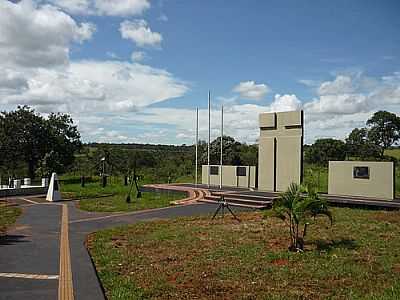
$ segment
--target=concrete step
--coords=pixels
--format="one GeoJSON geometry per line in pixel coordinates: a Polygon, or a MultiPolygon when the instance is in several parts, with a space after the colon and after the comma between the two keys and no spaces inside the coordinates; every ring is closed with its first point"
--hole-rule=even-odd
{"type": "MultiPolygon", "coordinates": [[[[260,199],[252,198],[254,199],[249,199],[238,197],[237,198],[235,194],[231,195],[225,195],[224,200],[228,203],[232,205],[239,206],[247,207],[260,208],[267,208],[272,206],[272,200],[270,199],[260,199]]],[[[210,201],[217,202],[220,200],[220,196],[213,195],[204,197],[206,198],[205,199],[210,201]]]]}
{"type": "MultiPolygon", "coordinates": [[[[261,201],[265,201],[269,202],[274,200],[278,198],[280,196],[276,195],[267,195],[269,196],[254,195],[238,193],[233,193],[229,194],[229,193],[224,197],[235,198],[246,199],[250,200],[261,201]]],[[[212,195],[214,196],[213,192],[212,195]]],[[[215,196],[217,196],[216,194],[215,196]]]]}
{"type": "MultiPolygon", "coordinates": [[[[256,209],[264,209],[268,207],[264,204],[257,205],[255,204],[246,204],[242,203],[230,202],[227,201],[230,206],[233,206],[242,207],[256,209]]],[[[214,200],[206,199],[197,200],[200,202],[216,204],[219,204],[219,202],[214,200]]]]}
{"type": "MultiPolygon", "coordinates": [[[[232,203],[230,202],[239,203],[250,204],[261,205],[265,205],[272,204],[272,200],[266,199],[259,200],[253,199],[248,199],[234,196],[226,195],[224,198],[227,202],[232,203]]],[[[207,196],[205,197],[207,200],[211,200],[216,201],[220,200],[220,197],[212,196],[207,196]]]]}

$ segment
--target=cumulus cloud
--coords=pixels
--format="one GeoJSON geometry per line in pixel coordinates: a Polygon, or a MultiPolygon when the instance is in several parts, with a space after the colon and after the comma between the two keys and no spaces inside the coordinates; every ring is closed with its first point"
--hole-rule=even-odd
{"type": "Polygon", "coordinates": [[[139,20],[129,21],[125,21],[120,24],[120,31],[122,38],[130,40],[134,42],[137,46],[142,47],[150,46],[151,47],[159,47],[162,41],[162,36],[160,33],[152,31],[145,20],[141,19],[139,20]]]}
{"type": "Polygon", "coordinates": [[[297,97],[297,96],[293,94],[291,95],[284,95],[276,94],[273,102],[270,107],[270,110],[278,112],[282,111],[286,111],[299,110],[301,107],[301,102],[297,97]]]}
{"type": "Polygon", "coordinates": [[[182,96],[188,91],[186,84],[176,79],[169,73],[163,70],[150,67],[145,65],[114,61],[80,61],[71,63],[65,71],[40,69],[31,73],[28,82],[28,88],[22,93],[11,93],[0,100],[5,104],[22,104],[46,106],[58,106],[57,110],[62,109],[66,111],[81,112],[95,112],[110,111],[119,112],[134,111],[140,108],[168,99],[182,96]]]}
{"type": "MultiPolygon", "coordinates": [[[[301,101],[295,94],[276,94],[269,105],[248,104],[239,104],[234,101],[222,101],[226,98],[219,97],[219,100],[224,102],[225,108],[225,132],[244,142],[256,142],[259,136],[258,121],[258,114],[263,112],[286,111],[302,109],[305,111],[305,143],[311,143],[317,138],[331,137],[344,139],[353,128],[363,126],[368,118],[377,110],[384,109],[400,114],[400,72],[396,73],[380,78],[370,78],[361,74],[349,75],[338,75],[330,81],[326,81],[317,86],[316,93],[316,98],[310,101],[305,99],[301,101]],[[318,91],[324,91],[321,95],[318,91]]],[[[170,128],[170,138],[175,140],[179,143],[190,143],[194,134],[194,110],[168,108],[146,108],[142,114],[132,117],[146,124],[157,124],[170,128]]],[[[200,109],[200,138],[207,139],[207,109],[200,109]]],[[[212,110],[212,138],[219,137],[220,115],[219,110],[212,110]]]]}
{"type": "Polygon", "coordinates": [[[264,97],[270,90],[270,88],[265,84],[256,84],[255,81],[243,81],[245,82],[241,82],[233,88],[233,92],[239,93],[240,97],[244,99],[256,100],[260,100],[264,98],[264,97]]]}
{"type": "Polygon", "coordinates": [[[69,59],[69,50],[70,44],[74,42],[81,43],[86,40],[90,39],[96,27],[90,23],[77,23],[68,15],[49,5],[39,6],[30,0],[25,0],[17,3],[6,1],[0,1],[0,60],[2,64],[23,66],[24,67],[45,67],[63,65],[67,64],[69,59]]]}
{"type": "Polygon", "coordinates": [[[334,94],[353,93],[355,89],[353,85],[353,80],[349,76],[345,76],[339,75],[332,81],[327,81],[322,83],[318,89],[318,93],[321,95],[334,94]]]}
{"type": "Polygon", "coordinates": [[[94,3],[97,12],[102,15],[119,16],[139,15],[141,14],[150,7],[150,2],[147,0],[120,0],[116,1],[104,0],[95,0],[94,3]]]}
{"type": "Polygon", "coordinates": [[[50,0],[49,2],[72,14],[86,15],[89,14],[97,15],[120,16],[128,16],[141,15],[145,11],[150,8],[150,2],[147,0],[116,0],[112,1],[108,0],[50,0]]]}

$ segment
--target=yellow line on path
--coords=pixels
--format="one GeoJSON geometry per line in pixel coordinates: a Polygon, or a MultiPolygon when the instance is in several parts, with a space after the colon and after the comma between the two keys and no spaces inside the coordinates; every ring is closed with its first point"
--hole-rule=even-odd
{"type": "Polygon", "coordinates": [[[72,274],[70,256],[70,252],[68,232],[68,207],[65,203],[62,206],[61,237],[60,235],[60,268],[58,296],[58,300],[74,300],[73,289],[72,274]]]}

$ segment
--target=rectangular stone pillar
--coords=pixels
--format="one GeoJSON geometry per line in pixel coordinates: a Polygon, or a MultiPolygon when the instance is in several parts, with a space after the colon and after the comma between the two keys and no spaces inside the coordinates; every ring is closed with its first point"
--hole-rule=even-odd
{"type": "Polygon", "coordinates": [[[260,132],[259,147],[259,166],[258,187],[260,190],[273,191],[285,191],[289,185],[293,182],[298,184],[302,182],[303,162],[303,111],[292,111],[290,112],[266,113],[260,114],[259,119],[260,132]]]}

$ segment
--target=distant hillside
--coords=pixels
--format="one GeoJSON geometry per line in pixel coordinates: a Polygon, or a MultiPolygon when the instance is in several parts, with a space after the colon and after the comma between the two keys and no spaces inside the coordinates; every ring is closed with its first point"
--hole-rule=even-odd
{"type": "Polygon", "coordinates": [[[87,146],[91,148],[102,148],[106,147],[122,149],[126,150],[149,151],[157,151],[180,152],[189,152],[194,150],[194,146],[192,144],[191,146],[183,145],[178,146],[174,145],[152,144],[145,144],[131,143],[127,144],[109,143],[88,143],[87,146]]]}

